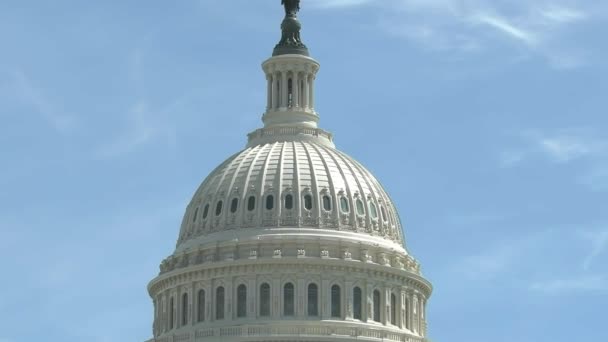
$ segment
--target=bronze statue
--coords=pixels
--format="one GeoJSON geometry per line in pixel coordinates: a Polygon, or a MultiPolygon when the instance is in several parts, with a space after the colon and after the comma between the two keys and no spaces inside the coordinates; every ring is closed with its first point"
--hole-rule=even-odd
{"type": "Polygon", "coordinates": [[[295,17],[300,9],[299,2],[300,4],[300,0],[282,0],[281,3],[285,8],[286,16],[295,17]]]}

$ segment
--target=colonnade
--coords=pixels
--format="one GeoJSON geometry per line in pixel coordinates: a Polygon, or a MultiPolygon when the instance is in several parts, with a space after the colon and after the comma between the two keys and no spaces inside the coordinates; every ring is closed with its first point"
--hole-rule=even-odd
{"type": "Polygon", "coordinates": [[[271,73],[267,74],[267,111],[275,111],[291,109],[310,110],[314,109],[314,85],[315,77],[312,73],[301,71],[277,70],[271,73]]]}
{"type": "Polygon", "coordinates": [[[426,336],[425,309],[426,301],[422,294],[412,289],[378,284],[346,281],[342,284],[323,279],[319,282],[301,279],[298,281],[260,280],[249,279],[235,282],[225,281],[215,281],[211,284],[204,286],[194,284],[163,292],[154,299],[155,310],[154,331],[156,337],[175,329],[207,323],[233,321],[246,321],[254,324],[256,320],[271,319],[280,319],[287,317],[306,319],[317,317],[322,320],[335,320],[356,321],[397,327],[421,336],[426,336]],[[268,298],[263,297],[263,286],[268,288],[268,298]],[[311,303],[311,290],[314,286],[314,298],[311,303]],[[291,305],[286,306],[287,298],[291,301],[291,305]],[[290,311],[286,313],[286,307],[291,307],[290,311]],[[309,307],[314,303],[314,311],[309,307]],[[261,307],[267,308],[267,314],[261,307]],[[286,289],[291,289],[289,294],[286,289]]]}

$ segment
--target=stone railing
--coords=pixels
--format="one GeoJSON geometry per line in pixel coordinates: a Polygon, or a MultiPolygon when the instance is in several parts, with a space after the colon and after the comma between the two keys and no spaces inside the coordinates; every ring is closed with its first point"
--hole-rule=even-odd
{"type": "Polygon", "coordinates": [[[262,128],[248,134],[248,144],[250,145],[258,141],[263,141],[267,138],[290,137],[302,137],[323,138],[330,142],[333,142],[333,135],[330,133],[318,128],[294,127],[271,127],[269,128],[262,128]]]}
{"type": "Polygon", "coordinates": [[[242,340],[251,340],[251,338],[278,337],[290,340],[290,338],[303,337],[324,338],[330,340],[334,339],[343,341],[354,340],[379,341],[412,342],[426,342],[427,340],[421,337],[393,331],[364,327],[338,327],[330,325],[294,325],[287,322],[278,322],[273,325],[248,325],[229,327],[219,327],[202,329],[192,332],[163,336],[146,342],[188,342],[211,341],[222,341],[229,336],[233,341],[242,340]]]}

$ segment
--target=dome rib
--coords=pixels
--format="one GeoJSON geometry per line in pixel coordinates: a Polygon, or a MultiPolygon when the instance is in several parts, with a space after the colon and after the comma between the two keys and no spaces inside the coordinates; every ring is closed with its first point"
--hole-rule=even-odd
{"type": "Polygon", "coordinates": [[[186,211],[177,245],[178,249],[195,247],[213,240],[210,236],[227,230],[254,227],[268,229],[269,234],[277,234],[272,230],[283,228],[314,228],[332,231],[343,231],[372,236],[404,246],[403,236],[398,216],[390,198],[378,180],[359,163],[347,155],[331,147],[309,141],[284,141],[250,147],[232,156],[211,173],[196,192],[186,211]],[[251,212],[246,209],[249,195],[255,195],[257,207],[251,212]],[[304,208],[304,198],[308,193],[312,196],[313,207],[310,211],[304,208]],[[288,193],[293,196],[293,209],[284,208],[285,197],[288,193]],[[342,212],[340,198],[345,196],[349,205],[349,213],[342,212]],[[197,220],[192,220],[195,213],[209,204],[208,215],[197,215],[197,220]],[[331,210],[325,210],[323,200],[325,194],[331,198],[331,210]],[[273,195],[273,208],[269,211],[265,206],[268,195],[273,195]],[[231,206],[233,198],[239,198],[237,210],[232,213],[231,206]],[[359,213],[356,205],[359,198],[364,205],[363,214],[359,213]],[[221,215],[216,215],[218,201],[222,201],[221,215]],[[373,218],[371,208],[372,204],[377,209],[373,218]]]}

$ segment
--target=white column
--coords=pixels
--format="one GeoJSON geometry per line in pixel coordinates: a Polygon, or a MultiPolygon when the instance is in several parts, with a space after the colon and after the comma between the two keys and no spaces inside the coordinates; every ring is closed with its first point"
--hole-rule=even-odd
{"type": "Polygon", "coordinates": [[[304,81],[303,92],[304,92],[303,96],[302,107],[307,109],[308,107],[309,109],[309,77],[311,77],[307,74],[305,74],[304,81]]]}
{"type": "Polygon", "coordinates": [[[247,288],[247,314],[249,318],[253,318],[256,317],[257,313],[257,286],[255,277],[250,277],[248,281],[247,288]]]}
{"type": "Polygon", "coordinates": [[[343,290],[345,295],[345,307],[346,309],[344,313],[344,317],[348,320],[352,320],[353,318],[353,283],[346,280],[345,285],[343,290]]]}
{"type": "Polygon", "coordinates": [[[267,111],[269,111],[272,107],[272,96],[273,78],[271,74],[267,74],[267,111]]]}
{"type": "Polygon", "coordinates": [[[279,108],[279,104],[278,89],[279,85],[278,74],[275,72],[273,72],[272,77],[272,93],[271,98],[272,96],[272,102],[271,107],[272,105],[272,110],[275,111],[279,108]]]}
{"type": "Polygon", "coordinates": [[[315,105],[315,99],[314,86],[315,76],[313,75],[311,75],[310,84],[309,83],[310,89],[309,88],[310,96],[310,103],[309,107],[312,109],[314,109],[315,105]]]}
{"type": "Polygon", "coordinates": [[[407,296],[408,296],[408,309],[407,307],[408,313],[408,329],[412,331],[414,330],[413,327],[413,321],[414,323],[413,316],[413,293],[411,292],[409,292],[407,296]]]}
{"type": "Polygon", "coordinates": [[[391,290],[385,286],[384,289],[384,301],[383,305],[384,311],[383,324],[388,326],[391,322],[391,290]]]}
{"type": "Polygon", "coordinates": [[[292,107],[294,108],[299,107],[299,80],[298,73],[296,70],[293,74],[292,85],[293,96],[292,97],[292,107]]]}
{"type": "Polygon", "coordinates": [[[282,70],[281,87],[281,103],[280,107],[283,108],[287,108],[288,106],[288,81],[287,72],[285,69],[283,72],[282,70]]]}

